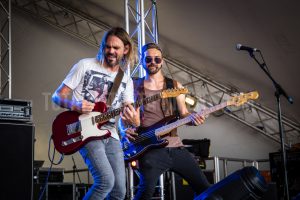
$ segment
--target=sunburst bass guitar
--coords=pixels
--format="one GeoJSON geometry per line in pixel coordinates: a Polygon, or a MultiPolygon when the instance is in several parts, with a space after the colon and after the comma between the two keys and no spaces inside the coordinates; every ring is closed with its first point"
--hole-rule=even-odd
{"type": "MultiPolygon", "coordinates": [[[[174,129],[190,122],[192,117],[188,116],[184,118],[179,120],[173,117],[168,117],[149,127],[144,127],[137,129],[138,136],[133,141],[125,140],[122,141],[122,146],[124,153],[124,157],[125,161],[130,161],[135,160],[141,157],[145,153],[149,150],[155,148],[161,148],[167,145],[168,141],[162,138],[169,133],[174,129]]],[[[199,114],[204,116],[231,105],[235,106],[239,106],[245,103],[249,100],[257,99],[259,95],[257,91],[252,92],[233,97],[227,101],[212,107],[202,110],[197,114],[199,114]]]]}

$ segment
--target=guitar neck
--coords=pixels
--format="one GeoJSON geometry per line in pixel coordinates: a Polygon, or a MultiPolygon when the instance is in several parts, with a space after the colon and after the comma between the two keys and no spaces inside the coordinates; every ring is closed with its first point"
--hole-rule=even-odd
{"type": "MultiPolygon", "coordinates": [[[[160,128],[156,129],[155,134],[160,137],[165,135],[167,134],[174,129],[181,126],[186,124],[192,121],[191,117],[189,116],[188,116],[184,118],[176,121],[160,128]]],[[[224,102],[222,103],[217,105],[206,109],[202,110],[196,114],[203,115],[203,116],[212,113],[225,107],[228,105],[228,102],[224,102]]]]}
{"type": "MultiPolygon", "coordinates": [[[[122,111],[124,108],[124,106],[121,107],[107,112],[101,114],[97,116],[95,116],[95,122],[98,123],[103,122],[109,120],[109,119],[119,115],[122,111]]],[[[148,97],[147,97],[141,100],[131,104],[134,108],[141,107],[139,106],[145,105],[149,103],[153,102],[161,98],[161,93],[159,93],[152,96],[148,97]]]]}

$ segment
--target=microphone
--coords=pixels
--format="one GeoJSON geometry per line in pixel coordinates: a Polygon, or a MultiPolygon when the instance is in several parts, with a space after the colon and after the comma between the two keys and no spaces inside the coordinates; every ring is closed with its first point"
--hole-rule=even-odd
{"type": "Polygon", "coordinates": [[[240,51],[241,50],[245,50],[249,52],[250,53],[257,52],[261,51],[259,49],[246,46],[245,46],[241,44],[237,44],[236,47],[236,49],[240,51]]]}

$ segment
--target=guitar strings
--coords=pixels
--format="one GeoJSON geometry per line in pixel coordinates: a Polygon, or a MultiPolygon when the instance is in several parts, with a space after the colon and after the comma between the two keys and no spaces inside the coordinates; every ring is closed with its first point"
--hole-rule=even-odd
{"type": "MultiPolygon", "coordinates": [[[[139,136],[138,137],[136,140],[128,142],[124,144],[125,148],[129,148],[127,147],[134,145],[152,137],[155,136],[155,130],[151,130],[151,131],[145,133],[139,136]]],[[[206,109],[198,113],[198,114],[202,115],[206,115],[214,111],[218,110],[227,106],[227,102],[224,102],[220,104],[206,109]]],[[[176,122],[176,123],[180,121],[183,122],[186,120],[191,121],[191,119],[189,116],[177,121],[176,122]]]]}
{"type": "MultiPolygon", "coordinates": [[[[105,113],[103,113],[95,117],[97,123],[103,122],[121,113],[121,109],[122,111],[125,107],[126,106],[122,106],[122,107],[109,111],[105,113]]],[[[139,107],[143,105],[147,104],[160,98],[161,96],[161,94],[160,93],[149,97],[144,98],[143,100],[137,102],[130,104],[135,107],[139,107]]]]}
{"type": "MultiPolygon", "coordinates": [[[[146,140],[154,136],[155,136],[155,130],[150,130],[152,131],[149,131],[139,136],[138,136],[136,140],[132,141],[129,143],[125,143],[125,145],[124,145],[127,149],[129,145],[130,146],[131,146],[146,140]]],[[[175,122],[176,123],[181,122],[186,123],[192,120],[191,119],[189,116],[187,117],[175,122]]]]}
{"type": "Polygon", "coordinates": [[[156,130],[152,130],[150,131],[145,133],[139,136],[138,136],[136,140],[129,142],[131,143],[126,143],[129,145],[133,145],[141,142],[152,137],[152,136],[156,136],[154,135],[155,131],[156,130]]]}
{"type": "MultiPolygon", "coordinates": [[[[137,140],[131,141],[130,142],[125,144],[125,148],[128,148],[128,146],[131,146],[141,142],[154,136],[155,136],[155,130],[151,130],[151,131],[145,133],[137,137],[139,138],[135,139],[137,140]]],[[[183,124],[187,123],[191,121],[191,117],[189,116],[187,117],[186,117],[175,122],[173,123],[183,123],[183,124]]],[[[197,114],[199,114],[204,115],[202,114],[206,114],[208,113],[204,111],[206,110],[202,110],[202,111],[197,114]]],[[[211,111],[212,108],[209,108],[205,111],[211,111]]],[[[168,126],[171,124],[166,125],[168,126]]]]}
{"type": "MultiPolygon", "coordinates": [[[[162,96],[165,91],[167,94],[170,93],[170,96],[173,96],[174,94],[172,95],[172,92],[178,93],[185,93],[183,92],[187,89],[185,88],[176,88],[174,89],[168,89],[152,96],[148,97],[145,98],[140,101],[130,104],[134,106],[134,107],[138,106],[138,107],[149,103],[156,100],[160,98],[167,98],[162,96]]],[[[115,109],[111,111],[105,112],[107,113],[103,113],[95,117],[97,123],[104,122],[104,121],[109,119],[119,114],[124,108],[124,106],[121,107],[116,109],[115,109]]]]}

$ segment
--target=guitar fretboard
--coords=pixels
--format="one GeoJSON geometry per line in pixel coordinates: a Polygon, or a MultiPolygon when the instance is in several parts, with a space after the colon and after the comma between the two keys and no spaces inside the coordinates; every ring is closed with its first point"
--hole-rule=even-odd
{"type": "MultiPolygon", "coordinates": [[[[160,137],[166,134],[167,134],[174,129],[181,126],[186,124],[192,121],[191,117],[189,116],[188,116],[184,118],[176,121],[160,128],[156,129],[155,134],[160,137]]],[[[223,108],[227,106],[228,104],[228,102],[224,102],[222,103],[217,105],[200,111],[201,112],[198,112],[199,115],[203,115],[203,116],[214,112],[223,108]]]]}
{"type": "MultiPolygon", "coordinates": [[[[103,113],[97,116],[95,116],[95,122],[98,123],[106,121],[120,114],[124,108],[124,106],[121,107],[110,111],[103,113]]],[[[161,93],[158,93],[158,94],[148,97],[144,98],[143,100],[139,101],[136,102],[131,104],[134,108],[141,107],[139,106],[145,105],[152,102],[157,100],[161,98],[161,93]]]]}

